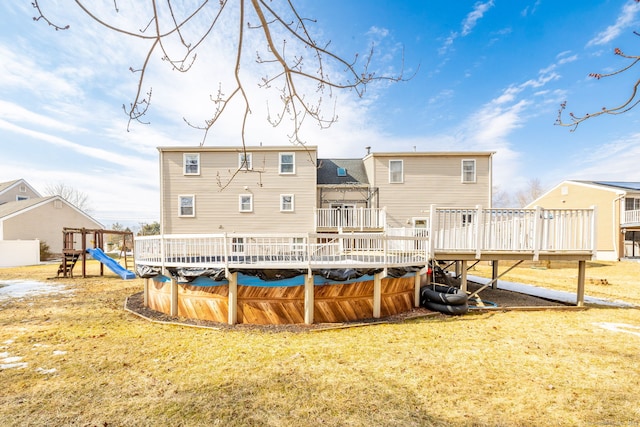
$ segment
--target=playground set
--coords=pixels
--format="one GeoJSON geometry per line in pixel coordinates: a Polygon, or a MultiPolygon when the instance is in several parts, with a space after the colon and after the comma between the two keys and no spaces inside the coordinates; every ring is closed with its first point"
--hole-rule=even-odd
{"type": "Polygon", "coordinates": [[[87,277],[86,261],[88,253],[93,258],[100,262],[100,276],[104,276],[104,265],[118,275],[124,280],[134,279],[136,274],[128,269],[128,251],[133,248],[134,237],[132,231],[124,231],[97,229],[73,228],[64,228],[63,230],[63,247],[62,260],[57,272],[57,276],[68,277],[73,277],[73,270],[77,262],[81,260],[83,278],[87,277]],[[115,260],[109,256],[103,251],[105,234],[121,236],[120,254],[124,256],[124,268],[115,260]],[[77,237],[81,238],[77,241],[77,237]]]}

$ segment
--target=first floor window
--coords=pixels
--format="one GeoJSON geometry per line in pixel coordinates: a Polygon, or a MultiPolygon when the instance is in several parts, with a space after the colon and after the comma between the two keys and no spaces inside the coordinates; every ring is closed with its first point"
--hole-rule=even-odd
{"type": "Polygon", "coordinates": [[[280,198],[280,211],[285,212],[290,212],[294,211],[294,196],[290,194],[286,194],[288,195],[281,195],[280,198]]]}
{"type": "Polygon", "coordinates": [[[295,157],[294,153],[280,153],[279,170],[280,174],[295,174],[295,157]]]}
{"type": "Polygon", "coordinates": [[[244,238],[240,237],[239,238],[235,237],[233,238],[232,239],[232,253],[244,253],[244,238]]]}
{"type": "Polygon", "coordinates": [[[389,160],[389,183],[403,183],[403,160],[389,160]]]}
{"type": "Polygon", "coordinates": [[[253,195],[249,194],[244,194],[239,196],[239,211],[242,212],[252,212],[253,210],[253,195]]]}
{"type": "Polygon", "coordinates": [[[195,217],[195,195],[180,195],[179,198],[179,217],[195,217]]]}
{"type": "Polygon", "coordinates": [[[199,154],[193,154],[185,153],[183,157],[184,161],[184,175],[199,175],[200,173],[199,164],[200,166],[200,159],[199,154]]]}
{"type": "Polygon", "coordinates": [[[476,162],[473,158],[469,160],[462,160],[462,183],[476,183],[476,162]]]}

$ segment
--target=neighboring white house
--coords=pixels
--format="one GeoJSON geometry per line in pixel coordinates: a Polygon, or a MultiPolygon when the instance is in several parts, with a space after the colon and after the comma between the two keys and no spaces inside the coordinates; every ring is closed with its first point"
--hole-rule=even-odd
{"type": "Polygon", "coordinates": [[[100,229],[104,227],[89,215],[59,196],[53,196],[43,197],[23,179],[0,183],[0,240],[7,241],[30,240],[38,240],[47,244],[51,253],[58,254],[62,253],[63,243],[63,236],[62,231],[64,227],[96,229],[100,229]]]}

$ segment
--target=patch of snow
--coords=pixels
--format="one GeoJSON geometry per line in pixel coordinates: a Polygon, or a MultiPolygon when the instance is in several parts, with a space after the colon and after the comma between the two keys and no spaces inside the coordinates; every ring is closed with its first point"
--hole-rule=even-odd
{"type": "Polygon", "coordinates": [[[29,296],[43,295],[57,293],[67,293],[72,291],[65,290],[63,284],[54,282],[46,283],[37,281],[21,280],[11,280],[7,281],[0,281],[0,301],[15,298],[19,298],[29,296]]]}
{"type": "Polygon", "coordinates": [[[640,337],[640,326],[630,325],[631,324],[617,323],[602,322],[593,324],[610,331],[627,333],[638,336],[640,337]]]}
{"type": "Polygon", "coordinates": [[[19,362],[21,363],[4,364],[0,364],[0,370],[11,369],[16,368],[20,369],[21,368],[25,368],[29,365],[25,362],[19,362]]]}
{"type": "Polygon", "coordinates": [[[67,354],[67,351],[58,350],[54,350],[53,353],[53,355],[63,355],[67,354]]]}
{"type": "Polygon", "coordinates": [[[35,369],[35,371],[41,374],[52,374],[57,372],[57,368],[45,369],[41,367],[39,367],[35,369]]]}

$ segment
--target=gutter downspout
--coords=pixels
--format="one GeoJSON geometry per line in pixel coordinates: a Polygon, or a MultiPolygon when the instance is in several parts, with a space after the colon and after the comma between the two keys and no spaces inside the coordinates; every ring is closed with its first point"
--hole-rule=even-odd
{"type": "MultiPolygon", "coordinates": [[[[626,193],[622,193],[616,198],[612,202],[612,219],[613,237],[614,251],[616,260],[620,261],[619,240],[619,235],[620,231],[618,230],[617,223],[620,224],[622,223],[621,218],[622,213],[622,209],[620,206],[620,213],[618,217],[618,221],[615,220],[616,216],[616,202],[618,202],[626,196],[626,193]]],[[[596,255],[597,253],[597,244],[596,246],[596,255]]]]}

